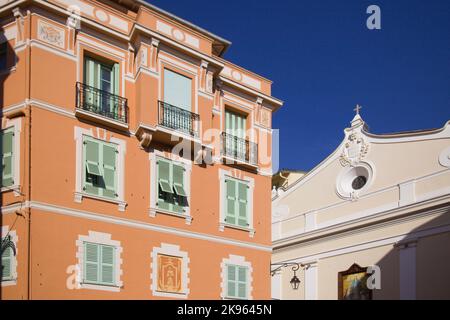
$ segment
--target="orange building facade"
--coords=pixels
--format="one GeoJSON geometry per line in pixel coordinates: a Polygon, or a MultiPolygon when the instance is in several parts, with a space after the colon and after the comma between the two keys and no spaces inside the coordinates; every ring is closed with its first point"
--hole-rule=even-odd
{"type": "Polygon", "coordinates": [[[271,95],[271,81],[222,59],[230,42],[142,1],[128,0],[116,1],[64,0],[4,1],[0,3],[1,34],[0,63],[2,122],[1,154],[2,158],[1,223],[2,249],[1,299],[270,299],[271,221],[272,115],[283,103],[271,95]]]}

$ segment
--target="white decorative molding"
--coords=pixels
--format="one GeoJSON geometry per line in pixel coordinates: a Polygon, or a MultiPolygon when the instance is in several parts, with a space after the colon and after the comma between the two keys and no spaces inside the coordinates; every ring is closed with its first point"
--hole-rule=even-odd
{"type": "Polygon", "coordinates": [[[254,197],[254,191],[255,183],[253,178],[248,177],[238,176],[236,171],[230,171],[222,169],[219,169],[219,176],[220,192],[219,190],[220,198],[219,231],[224,232],[225,228],[230,228],[237,229],[249,232],[249,237],[253,237],[256,231],[254,228],[254,213],[253,209],[254,197]],[[248,198],[249,213],[248,222],[249,226],[246,228],[236,226],[225,223],[226,213],[226,192],[225,181],[227,177],[237,180],[241,180],[247,183],[249,187],[248,198]]]}
{"type": "Polygon", "coordinates": [[[365,194],[373,182],[375,178],[375,172],[374,165],[367,161],[363,162],[358,162],[354,165],[350,165],[343,168],[339,174],[336,179],[336,191],[337,195],[343,199],[355,201],[365,194]],[[353,181],[359,177],[363,177],[366,181],[364,185],[359,189],[355,189],[353,186],[353,181]]]}
{"type": "Polygon", "coordinates": [[[65,33],[64,29],[43,21],[42,20],[38,20],[38,39],[58,47],[64,49],[65,45],[65,33]]]}
{"type": "Polygon", "coordinates": [[[229,298],[227,294],[228,290],[228,284],[227,265],[234,265],[238,266],[247,267],[249,272],[247,281],[247,294],[246,294],[248,301],[253,299],[252,295],[253,289],[252,285],[253,283],[253,269],[250,261],[246,261],[245,257],[241,256],[235,255],[230,254],[228,258],[224,258],[221,263],[221,299],[227,299],[229,298]]]}
{"type": "Polygon", "coordinates": [[[225,66],[221,72],[223,75],[237,82],[239,82],[254,88],[261,91],[262,85],[261,81],[247,75],[239,71],[228,66],[225,66]]]}
{"type": "Polygon", "coordinates": [[[416,300],[416,268],[417,264],[416,257],[417,239],[415,240],[405,240],[404,242],[400,242],[396,244],[399,250],[399,263],[400,297],[401,300],[416,300]]]}
{"type": "Polygon", "coordinates": [[[448,147],[442,151],[439,156],[439,161],[440,165],[444,166],[445,167],[450,168],[450,147],[448,147]]]}
{"type": "Polygon", "coordinates": [[[399,184],[399,206],[405,206],[413,203],[416,202],[416,196],[415,191],[416,181],[414,180],[410,181],[399,184]]]}
{"type": "Polygon", "coordinates": [[[123,285],[121,278],[123,272],[121,267],[123,262],[121,256],[123,250],[120,242],[112,239],[110,234],[92,231],[89,231],[87,236],[85,235],[79,235],[75,243],[77,250],[76,254],[77,262],[77,266],[76,283],[78,288],[85,289],[119,292],[123,285]],[[114,261],[115,261],[114,267],[115,285],[111,286],[99,285],[87,283],[83,283],[84,267],[84,243],[87,242],[115,247],[114,253],[115,253],[114,261]]]}
{"type": "Polygon", "coordinates": [[[27,202],[20,206],[2,207],[0,214],[11,214],[15,212],[14,210],[18,208],[33,208],[49,214],[54,214],[75,217],[88,220],[101,222],[149,231],[158,232],[165,234],[199,240],[218,243],[267,252],[271,252],[272,250],[271,246],[258,244],[253,242],[247,242],[203,233],[155,224],[153,224],[142,221],[113,216],[110,214],[75,209],[42,202],[33,201],[31,202],[27,202]]]}
{"type": "Polygon", "coordinates": [[[103,131],[103,136],[101,136],[99,128],[98,127],[95,135],[92,129],[86,129],[76,126],[74,129],[74,138],[76,142],[76,176],[75,183],[74,202],[81,203],[83,198],[90,198],[118,204],[118,210],[122,212],[125,211],[127,204],[124,198],[125,192],[124,188],[125,184],[125,167],[126,145],[126,141],[112,136],[110,137],[109,141],[106,140],[106,131],[103,131]],[[116,144],[118,152],[117,161],[117,186],[118,186],[116,199],[112,199],[88,194],[84,192],[82,188],[84,176],[83,149],[83,136],[87,136],[116,144]]]}
{"type": "Polygon", "coordinates": [[[157,31],[158,31],[175,39],[178,41],[186,44],[197,49],[201,48],[200,47],[200,40],[197,38],[183,31],[163,22],[157,19],[156,26],[157,31]]]}
{"type": "Polygon", "coordinates": [[[75,7],[79,8],[80,12],[92,18],[97,19],[101,22],[109,26],[122,31],[123,32],[128,33],[129,29],[129,26],[126,20],[122,19],[115,15],[106,12],[94,6],[80,0],[54,0],[63,5],[67,8],[75,7]]]}
{"type": "Polygon", "coordinates": [[[305,293],[304,291],[305,300],[317,300],[318,296],[318,277],[317,262],[312,262],[307,265],[304,272],[304,278],[305,280],[304,287],[305,293]]]}
{"type": "Polygon", "coordinates": [[[282,298],[283,287],[282,282],[282,276],[281,272],[278,272],[272,276],[271,279],[271,296],[273,300],[281,300],[282,298]]]}
{"type": "Polygon", "coordinates": [[[4,28],[3,31],[2,35],[0,39],[0,43],[3,43],[11,40],[16,39],[17,35],[17,27],[15,26],[9,26],[11,27],[4,28]]]}
{"type": "Polygon", "coordinates": [[[151,286],[150,288],[152,291],[153,296],[158,296],[168,298],[182,298],[187,299],[190,293],[189,284],[190,281],[189,276],[190,271],[189,267],[190,259],[187,252],[180,250],[180,246],[171,244],[161,243],[161,246],[153,248],[151,255],[151,286]],[[182,271],[181,269],[182,276],[181,283],[182,289],[180,293],[174,293],[158,291],[158,254],[182,258],[182,271]]]}
{"type": "Polygon", "coordinates": [[[13,242],[15,249],[15,253],[14,257],[11,257],[11,271],[12,279],[10,280],[0,281],[1,287],[4,287],[17,285],[18,275],[17,271],[18,259],[17,260],[19,250],[17,244],[19,240],[19,239],[15,230],[10,230],[8,225],[4,225],[2,226],[1,227],[1,233],[0,240],[7,236],[10,236],[10,240],[13,242]]]}

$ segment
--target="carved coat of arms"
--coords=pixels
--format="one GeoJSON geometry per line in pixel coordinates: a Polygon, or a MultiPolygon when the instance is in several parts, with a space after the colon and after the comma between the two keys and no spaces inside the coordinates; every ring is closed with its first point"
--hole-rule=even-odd
{"type": "Polygon", "coordinates": [[[364,140],[364,139],[354,132],[349,135],[348,140],[345,144],[344,149],[342,153],[340,158],[340,162],[342,166],[355,165],[364,159],[369,150],[369,146],[364,140]]]}

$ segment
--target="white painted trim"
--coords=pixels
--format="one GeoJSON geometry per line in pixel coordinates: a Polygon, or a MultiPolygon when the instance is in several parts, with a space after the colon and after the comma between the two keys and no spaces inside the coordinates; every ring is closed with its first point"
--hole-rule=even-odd
{"type": "Polygon", "coordinates": [[[276,274],[271,277],[271,296],[273,300],[281,300],[282,298],[283,287],[282,274],[279,272],[276,273],[276,274]]]}
{"type": "MultiPolygon", "coordinates": [[[[440,129],[408,134],[380,135],[374,135],[369,133],[363,129],[364,126],[356,129],[367,142],[368,143],[380,144],[393,143],[401,143],[417,141],[422,141],[440,139],[446,139],[450,138],[450,120],[440,129]]],[[[340,145],[325,159],[310,171],[303,177],[295,182],[281,195],[275,198],[272,202],[278,202],[305,184],[313,178],[320,172],[329,166],[333,162],[338,159],[345,144],[349,136],[352,132],[352,128],[346,128],[344,131],[344,138],[340,145]]]]}
{"type": "Polygon", "coordinates": [[[30,47],[35,47],[59,56],[75,62],[76,62],[76,56],[60,48],[51,46],[51,45],[41,40],[36,39],[32,39],[27,41],[27,45],[29,44],[30,47]]]}
{"type": "Polygon", "coordinates": [[[253,269],[250,261],[246,261],[246,257],[235,255],[230,254],[228,258],[223,258],[221,264],[221,299],[237,299],[234,297],[228,297],[227,293],[228,285],[227,265],[235,265],[249,268],[248,269],[248,275],[247,292],[246,296],[248,301],[253,299],[252,295],[253,289],[253,269]]]}
{"type": "Polygon", "coordinates": [[[96,41],[92,40],[89,36],[85,36],[84,34],[81,34],[77,36],[77,40],[82,44],[88,47],[94,48],[108,55],[113,56],[119,60],[120,60],[124,61],[126,56],[126,50],[122,48],[115,46],[108,42],[108,43],[100,39],[96,38],[96,41]]]}
{"type": "Polygon", "coordinates": [[[406,243],[398,245],[399,253],[399,270],[400,292],[400,300],[416,300],[416,265],[417,267],[416,255],[417,241],[409,241],[406,243]]]}
{"type": "Polygon", "coordinates": [[[305,268],[304,275],[304,291],[305,300],[317,300],[318,296],[318,277],[317,262],[313,262],[315,263],[307,264],[309,265],[305,268]]]}
{"type": "Polygon", "coordinates": [[[180,250],[180,246],[171,244],[161,243],[161,247],[154,247],[151,253],[151,276],[150,274],[151,282],[151,288],[153,296],[157,296],[169,298],[182,298],[187,299],[189,295],[190,291],[189,286],[190,279],[189,278],[190,269],[189,267],[190,259],[187,252],[180,250]],[[158,286],[157,282],[158,280],[158,254],[173,256],[182,258],[182,292],[180,293],[176,293],[162,292],[157,290],[158,286]]]}
{"type": "Polygon", "coordinates": [[[77,240],[75,244],[77,249],[76,254],[77,261],[78,265],[77,264],[76,284],[78,288],[95,290],[119,292],[122,287],[123,287],[123,283],[120,279],[123,274],[122,268],[121,268],[123,261],[121,257],[123,250],[120,242],[112,239],[110,234],[92,231],[89,231],[87,236],[83,235],[79,235],[77,240]],[[106,245],[115,247],[115,268],[114,272],[115,278],[115,285],[111,286],[91,284],[89,283],[83,283],[84,267],[84,242],[106,245]]]}
{"type": "MultiPolygon", "coordinates": [[[[444,189],[435,190],[429,193],[414,196],[414,202],[402,203],[400,200],[392,203],[387,203],[375,208],[370,208],[353,214],[330,220],[317,226],[317,229],[326,228],[330,226],[343,224],[354,220],[366,218],[380,214],[384,214],[384,212],[389,210],[406,208],[408,206],[439,197],[450,193],[450,188],[442,188],[444,189]]],[[[416,185],[419,182],[444,175],[448,173],[448,169],[445,169],[425,176],[416,178],[405,182],[382,189],[376,190],[370,193],[365,194],[360,197],[359,200],[368,199],[373,196],[379,195],[386,192],[398,191],[401,184],[410,184],[413,180],[416,185]]],[[[319,214],[324,210],[328,210],[342,206],[347,204],[347,201],[341,201],[324,207],[313,210],[319,214]]],[[[296,219],[308,213],[307,211],[306,213],[294,214],[282,220],[278,220],[275,222],[285,222],[296,219]]],[[[290,233],[289,235],[285,235],[283,238],[291,237],[294,234],[290,233]]],[[[278,201],[273,201],[272,204],[275,208],[278,201]]],[[[298,230],[296,234],[305,232],[304,231],[298,230]]],[[[401,192],[399,192],[400,196],[401,198],[401,192]]]]}
{"type": "Polygon", "coordinates": [[[76,151],[76,176],[74,197],[74,201],[80,203],[84,197],[92,198],[118,204],[118,210],[124,212],[127,204],[124,199],[125,189],[124,191],[125,179],[125,165],[126,145],[126,141],[112,136],[109,141],[107,141],[105,135],[106,131],[103,129],[103,138],[100,134],[100,128],[97,128],[96,135],[92,129],[86,129],[76,126],[74,128],[74,135],[76,151]],[[118,195],[117,199],[112,199],[88,194],[83,191],[82,187],[82,183],[84,176],[84,164],[82,163],[83,153],[83,136],[88,136],[93,138],[102,140],[116,144],[118,146],[117,181],[118,190],[117,191],[118,195]]]}
{"type": "Polygon", "coordinates": [[[371,249],[379,247],[391,245],[393,246],[396,244],[411,238],[417,239],[442,233],[450,232],[450,224],[418,231],[411,233],[406,233],[395,236],[390,237],[382,238],[353,245],[338,248],[332,250],[319,252],[311,255],[303,256],[298,257],[282,261],[274,261],[274,263],[292,262],[301,263],[305,264],[311,261],[318,261],[322,259],[343,255],[347,254],[371,249]]]}
{"type": "Polygon", "coordinates": [[[17,285],[18,277],[17,269],[18,263],[18,258],[17,258],[19,251],[17,244],[19,240],[17,233],[15,230],[10,230],[9,226],[8,225],[4,225],[2,226],[1,227],[1,233],[0,240],[1,240],[8,235],[11,237],[11,241],[13,242],[16,249],[16,254],[12,260],[11,258],[11,264],[12,280],[1,281],[1,279],[0,278],[0,283],[1,287],[4,287],[17,285]]]}
{"type": "Polygon", "coordinates": [[[222,76],[218,76],[220,80],[227,84],[238,88],[245,92],[256,96],[261,97],[266,101],[267,101],[277,106],[282,106],[283,102],[282,101],[275,98],[267,95],[259,91],[257,91],[246,86],[239,84],[239,83],[229,79],[222,76]]]}
{"type": "MultiPolygon", "coordinates": [[[[90,220],[97,221],[130,227],[145,230],[157,232],[194,239],[202,240],[240,247],[268,252],[272,251],[271,247],[255,243],[236,240],[207,234],[170,227],[143,222],[130,219],[116,217],[100,213],[74,209],[41,202],[33,201],[28,204],[28,207],[50,213],[76,217],[90,220]]],[[[6,207],[4,211],[3,207],[1,214],[10,214],[14,212],[11,208],[6,207]]]]}
{"type": "Polygon", "coordinates": [[[253,237],[256,231],[254,228],[254,211],[253,207],[254,197],[254,191],[255,183],[253,178],[244,176],[242,172],[239,172],[240,176],[238,176],[238,173],[235,169],[234,173],[232,170],[219,169],[219,192],[220,198],[219,203],[220,207],[219,222],[219,231],[223,232],[226,227],[243,230],[249,232],[249,237],[253,237]],[[248,221],[249,225],[248,228],[243,228],[235,225],[231,226],[225,222],[226,214],[226,192],[225,181],[227,177],[237,180],[240,180],[248,183],[249,187],[249,214],[248,221]]]}

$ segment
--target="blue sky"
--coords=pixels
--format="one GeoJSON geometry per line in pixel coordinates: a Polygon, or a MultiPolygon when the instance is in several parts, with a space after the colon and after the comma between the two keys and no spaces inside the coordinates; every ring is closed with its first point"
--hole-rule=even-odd
{"type": "Polygon", "coordinates": [[[383,133],[442,127],[450,117],[450,0],[444,0],[280,0],[276,1],[236,0],[219,1],[203,0],[153,0],[152,4],[177,15],[233,42],[225,58],[274,81],[272,95],[285,101],[285,106],[274,115],[273,128],[280,128],[280,166],[284,168],[310,170],[332,152],[342,140],[344,128],[348,125],[354,114],[353,108],[358,103],[363,106],[361,114],[373,133],[383,133]],[[381,30],[367,30],[366,25],[366,8],[374,3],[381,8],[381,30]]]}

